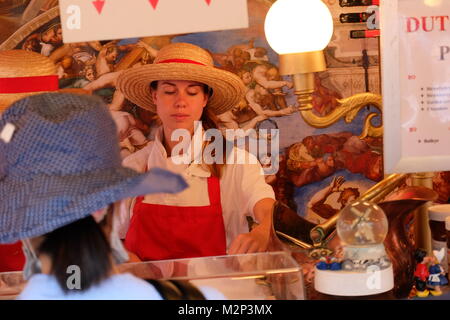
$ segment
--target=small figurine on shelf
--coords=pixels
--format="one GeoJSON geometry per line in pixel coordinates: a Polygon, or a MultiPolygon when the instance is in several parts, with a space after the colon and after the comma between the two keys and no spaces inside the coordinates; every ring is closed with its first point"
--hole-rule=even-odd
{"type": "Polygon", "coordinates": [[[434,296],[438,296],[442,295],[442,291],[441,291],[440,287],[448,284],[447,278],[445,276],[445,272],[443,268],[440,263],[445,255],[445,248],[443,248],[439,251],[435,250],[433,251],[434,255],[432,259],[432,263],[429,268],[428,286],[429,286],[431,294],[434,296]]]}
{"type": "Polygon", "coordinates": [[[310,257],[314,259],[319,260],[316,264],[317,269],[322,270],[332,270],[336,271],[341,269],[341,265],[338,258],[336,257],[334,252],[328,248],[326,247],[320,247],[315,249],[310,253],[310,257]]]}
{"type": "Polygon", "coordinates": [[[427,252],[422,249],[417,249],[415,252],[414,257],[417,263],[414,274],[415,286],[416,292],[416,296],[421,297],[426,297],[429,295],[429,291],[427,289],[427,282],[429,275],[428,267],[426,263],[427,259],[426,258],[427,252]]]}
{"type": "Polygon", "coordinates": [[[339,259],[335,257],[331,257],[327,256],[328,257],[321,257],[319,262],[316,265],[317,269],[321,270],[325,270],[338,271],[342,269],[341,264],[341,262],[339,262],[339,259]]]}

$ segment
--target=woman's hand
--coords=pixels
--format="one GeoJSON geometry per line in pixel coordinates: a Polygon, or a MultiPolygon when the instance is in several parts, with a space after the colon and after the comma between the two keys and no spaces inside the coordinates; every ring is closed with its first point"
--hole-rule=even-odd
{"type": "Polygon", "coordinates": [[[266,251],[268,247],[270,239],[270,230],[267,230],[267,228],[261,225],[254,228],[251,232],[238,235],[231,244],[227,254],[240,254],[261,252],[266,251]]]}

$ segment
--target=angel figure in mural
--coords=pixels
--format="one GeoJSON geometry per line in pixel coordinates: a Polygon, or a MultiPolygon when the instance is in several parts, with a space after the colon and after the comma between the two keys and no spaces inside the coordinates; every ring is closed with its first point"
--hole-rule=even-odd
{"type": "Polygon", "coordinates": [[[47,28],[46,30],[40,33],[40,43],[41,49],[40,53],[45,56],[49,56],[55,49],[63,45],[62,36],[62,27],[60,23],[56,23],[47,28]]]}
{"type": "MultiPolygon", "coordinates": [[[[136,117],[129,107],[124,105],[125,99],[122,93],[116,89],[116,81],[119,76],[126,68],[139,66],[150,63],[159,51],[140,40],[136,43],[127,45],[117,45],[118,39],[102,45],[99,41],[67,44],[54,51],[50,57],[57,65],[60,76],[60,85],[65,88],[72,87],[82,88],[87,91],[94,92],[108,101],[111,114],[117,125],[121,149],[121,156],[125,157],[146,145],[148,141],[146,137],[150,131],[149,127],[136,117]],[[145,48],[138,58],[127,59],[127,54],[119,59],[118,51],[128,51],[135,48],[145,48]],[[113,71],[123,60],[128,60],[117,71],[113,71]]],[[[154,119],[147,117],[149,125],[154,119]]]]}
{"type": "Polygon", "coordinates": [[[286,87],[289,89],[293,87],[292,82],[282,80],[276,67],[268,62],[267,51],[264,47],[254,47],[254,41],[251,39],[249,43],[233,45],[228,49],[226,53],[211,53],[217,63],[221,65],[223,69],[236,73],[242,80],[246,86],[247,91],[244,100],[235,108],[222,115],[221,118],[225,127],[230,129],[241,128],[245,129],[254,128],[257,123],[271,117],[277,117],[292,114],[298,109],[287,105],[282,88],[286,87]]]}
{"type": "Polygon", "coordinates": [[[328,88],[323,85],[320,77],[316,72],[315,77],[315,82],[314,91],[312,94],[312,105],[314,113],[320,116],[325,116],[329,114],[338,107],[338,103],[337,99],[342,99],[342,96],[336,91],[328,88]]]}
{"type": "MultiPolygon", "coordinates": [[[[118,127],[119,133],[119,138],[121,149],[121,156],[124,158],[139,149],[145,146],[148,142],[146,135],[149,131],[149,127],[140,120],[136,118],[130,113],[122,110],[125,101],[125,97],[120,91],[116,89],[116,81],[124,69],[118,71],[108,72],[101,75],[96,79],[87,84],[83,89],[93,91],[105,88],[113,88],[114,92],[112,96],[111,103],[108,104],[111,113],[118,127]]],[[[141,57],[138,61],[131,65],[132,68],[146,64],[151,63],[158,51],[144,42],[139,40],[133,47],[140,47],[145,49],[141,57]]],[[[155,119],[151,119],[148,123],[152,122],[155,119]]]]}
{"type": "MultiPolygon", "coordinates": [[[[104,88],[114,88],[114,91],[111,103],[108,105],[110,110],[117,111],[121,110],[125,99],[124,95],[118,90],[115,90],[116,86],[116,81],[120,75],[125,69],[117,71],[109,72],[99,75],[96,79],[85,86],[84,89],[94,91],[104,88]]],[[[141,59],[135,63],[130,67],[136,67],[151,63],[153,59],[157,54],[158,50],[150,46],[143,41],[139,41],[133,46],[138,47],[146,49],[145,50],[142,55],[141,59]]]]}
{"type": "Polygon", "coordinates": [[[71,87],[78,88],[84,88],[90,83],[96,79],[96,76],[95,65],[91,64],[88,64],[84,66],[84,67],[80,72],[78,75],[82,77],[80,78],[73,83],[71,87]]]}
{"type": "Polygon", "coordinates": [[[254,112],[251,118],[247,121],[243,122],[241,117],[243,109],[240,108],[240,104],[230,110],[217,116],[221,123],[221,130],[230,129],[241,129],[246,130],[255,128],[258,122],[264,121],[269,118],[264,115],[260,115],[254,116],[254,112]]]}
{"type": "Polygon", "coordinates": [[[247,89],[246,99],[250,108],[258,115],[264,115],[268,117],[274,117],[292,114],[298,109],[292,106],[288,106],[280,110],[273,110],[275,106],[272,96],[267,89],[256,83],[254,89],[247,89]],[[266,108],[261,107],[266,105],[266,108]]]}
{"type": "Polygon", "coordinates": [[[291,145],[287,151],[287,167],[289,180],[297,187],[323,180],[327,177],[332,175],[338,168],[336,161],[335,154],[342,146],[352,133],[338,133],[336,134],[328,134],[305,137],[301,142],[291,145]]]}
{"type": "Polygon", "coordinates": [[[118,133],[120,144],[120,154],[122,159],[133,153],[138,150],[138,147],[142,147],[146,145],[148,141],[143,132],[142,126],[146,126],[142,122],[132,116],[130,113],[122,111],[112,111],[111,114],[117,126],[118,133]]]}
{"type": "Polygon", "coordinates": [[[23,43],[21,49],[28,51],[31,51],[40,53],[42,47],[40,41],[40,34],[38,33],[34,33],[27,37],[25,41],[23,43]]]}
{"type": "MultiPolygon", "coordinates": [[[[301,142],[293,144],[288,148],[287,155],[287,167],[289,180],[297,187],[319,181],[331,175],[338,170],[345,169],[352,173],[359,173],[372,180],[377,181],[381,180],[383,175],[382,160],[381,153],[377,150],[365,140],[358,137],[349,132],[340,132],[342,133],[326,134],[305,137],[301,142]]],[[[374,142],[369,139],[371,143],[377,144],[377,141],[374,142]]]]}
{"type": "Polygon", "coordinates": [[[333,216],[341,210],[348,204],[357,199],[360,195],[358,188],[351,187],[341,188],[345,181],[345,178],[342,176],[338,176],[333,178],[329,186],[319,191],[314,197],[314,198],[318,197],[318,200],[312,202],[308,211],[306,218],[308,220],[315,223],[321,223],[327,220],[333,216]],[[341,207],[336,208],[326,202],[328,198],[335,193],[339,194],[337,201],[337,204],[341,207]]]}
{"type": "Polygon", "coordinates": [[[345,142],[342,147],[335,152],[335,157],[339,168],[344,168],[353,173],[359,173],[374,181],[380,181],[383,176],[383,170],[382,155],[380,150],[375,149],[374,145],[369,144],[368,141],[377,145],[382,138],[374,139],[360,139],[359,137],[352,135],[345,142]]]}
{"type": "Polygon", "coordinates": [[[59,73],[61,74],[61,78],[71,78],[79,76],[82,71],[87,67],[92,67],[95,73],[97,73],[95,66],[98,52],[103,48],[99,41],[92,41],[90,42],[85,42],[65,44],[54,51],[52,53],[49,57],[59,68],[59,73]]]}
{"type": "Polygon", "coordinates": [[[267,50],[263,47],[254,47],[254,39],[252,39],[247,43],[241,44],[237,44],[232,46],[227,49],[226,53],[211,53],[215,61],[225,69],[235,73],[239,72],[244,64],[249,61],[269,61],[267,54],[267,50]]]}
{"type": "Polygon", "coordinates": [[[117,45],[118,40],[114,40],[104,45],[100,51],[97,57],[96,63],[96,67],[97,75],[100,76],[107,73],[115,71],[115,66],[120,53],[120,52],[129,51],[137,46],[135,44],[121,45],[117,45]]]}

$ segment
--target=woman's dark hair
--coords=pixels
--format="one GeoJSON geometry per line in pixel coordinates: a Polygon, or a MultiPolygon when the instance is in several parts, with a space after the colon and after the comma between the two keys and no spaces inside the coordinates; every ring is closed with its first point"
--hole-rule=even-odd
{"type": "Polygon", "coordinates": [[[106,237],[102,227],[111,222],[112,216],[112,206],[109,206],[107,215],[104,218],[101,223],[97,223],[92,215],[57,229],[45,235],[43,240],[38,249],[38,254],[46,254],[51,260],[51,274],[55,276],[60,286],[65,293],[70,291],[67,285],[67,278],[72,275],[68,271],[68,267],[72,265],[78,266],[81,271],[80,278],[81,290],[85,290],[107,278],[112,269],[111,252],[110,244],[106,237]]]}
{"type": "MultiPolygon", "coordinates": [[[[219,125],[220,121],[218,117],[212,112],[211,112],[209,108],[204,108],[202,115],[200,119],[202,121],[203,129],[205,130],[212,129],[219,129],[219,125]]],[[[205,164],[205,165],[212,175],[216,177],[220,177],[224,164],[213,163],[211,164],[205,164]]],[[[203,91],[210,98],[213,92],[212,88],[205,84],[201,83],[203,91]]],[[[226,149],[226,141],[222,136],[222,144],[224,149],[222,153],[224,156],[223,163],[225,163],[226,149]]],[[[157,90],[158,85],[158,81],[151,81],[150,86],[151,90],[157,90]]],[[[207,146],[207,145],[214,142],[214,141],[203,143],[203,151],[207,146]]]]}

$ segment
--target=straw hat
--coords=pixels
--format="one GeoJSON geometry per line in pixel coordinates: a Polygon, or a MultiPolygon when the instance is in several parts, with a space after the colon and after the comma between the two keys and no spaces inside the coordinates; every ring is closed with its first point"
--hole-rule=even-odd
{"type": "MultiPolygon", "coordinates": [[[[16,101],[27,96],[40,93],[54,91],[58,91],[58,82],[57,69],[52,60],[38,53],[24,50],[8,50],[4,51],[0,51],[0,114],[10,105],[16,101]]],[[[77,89],[63,89],[64,92],[81,93],[87,93],[87,90],[77,89]]]]}
{"type": "Polygon", "coordinates": [[[45,93],[24,98],[11,105],[3,114],[0,120],[0,243],[11,243],[21,239],[41,235],[85,217],[119,200],[140,195],[154,193],[175,193],[183,190],[188,186],[181,176],[159,168],[154,168],[143,174],[122,166],[115,124],[107,107],[99,97],[85,95],[62,93],[45,93]]]}
{"type": "Polygon", "coordinates": [[[186,43],[172,43],[162,48],[158,53],[153,64],[143,66],[126,70],[119,77],[117,81],[117,87],[125,96],[128,100],[145,109],[156,112],[156,107],[153,102],[150,90],[150,83],[159,80],[184,80],[195,81],[206,84],[213,89],[212,95],[209,99],[207,106],[217,115],[225,112],[237,105],[244,96],[245,92],[245,86],[238,76],[230,72],[219,69],[214,66],[212,57],[207,51],[197,46],[186,43]]]}

